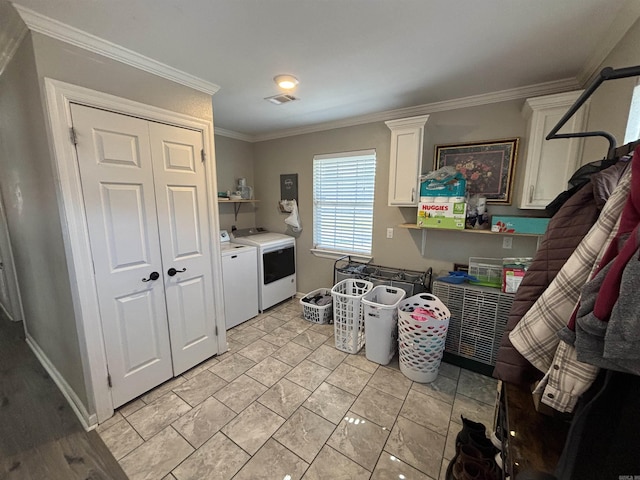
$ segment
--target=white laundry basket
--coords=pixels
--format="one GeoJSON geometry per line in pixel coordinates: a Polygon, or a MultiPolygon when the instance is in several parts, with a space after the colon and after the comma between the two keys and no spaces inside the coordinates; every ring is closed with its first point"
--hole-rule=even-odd
{"type": "Polygon", "coordinates": [[[450,315],[448,308],[434,295],[423,293],[409,298],[400,303],[398,307],[398,315],[400,371],[411,380],[421,383],[428,383],[434,381],[437,377],[444,350],[450,315]],[[415,312],[418,308],[426,310],[428,314],[424,315],[415,312]]]}
{"type": "Polygon", "coordinates": [[[331,291],[333,302],[333,308],[335,343],[337,349],[345,352],[354,354],[359,352],[364,345],[365,341],[364,325],[361,298],[374,287],[370,281],[351,279],[346,279],[335,284],[331,291]]]}
{"type": "Polygon", "coordinates": [[[331,295],[331,289],[321,288],[309,293],[299,301],[303,309],[303,317],[310,322],[320,324],[327,324],[331,322],[332,318],[332,302],[326,305],[319,306],[308,302],[308,299],[312,298],[318,295],[331,295]]]}
{"type": "Polygon", "coordinates": [[[363,309],[366,337],[366,358],[381,365],[387,365],[393,357],[396,351],[398,332],[397,326],[398,312],[397,306],[404,299],[406,292],[401,288],[382,285],[375,287],[362,298],[363,309]]]}

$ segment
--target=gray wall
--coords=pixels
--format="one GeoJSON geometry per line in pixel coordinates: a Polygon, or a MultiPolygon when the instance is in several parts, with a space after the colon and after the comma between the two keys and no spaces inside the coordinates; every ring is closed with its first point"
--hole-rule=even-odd
{"type": "MultiPolygon", "coordinates": [[[[386,266],[423,270],[431,266],[437,272],[451,269],[453,263],[467,263],[470,256],[499,257],[533,255],[537,239],[529,237],[514,237],[512,250],[502,249],[502,237],[453,231],[427,231],[427,247],[424,258],[421,254],[422,232],[397,227],[402,223],[415,222],[417,208],[387,207],[391,131],[382,122],[256,143],[255,148],[255,171],[257,196],[262,200],[257,209],[256,216],[259,222],[274,231],[285,232],[284,215],[275,208],[279,195],[279,175],[285,173],[298,173],[300,214],[304,230],[298,239],[298,291],[303,292],[332,285],[334,261],[311,255],[313,210],[312,197],[312,161],[315,154],[374,148],[377,156],[373,243],[373,263],[386,266]],[[394,228],[394,239],[386,239],[387,227],[394,228]]],[[[521,116],[522,100],[432,114],[426,125],[423,161],[423,171],[432,170],[434,145],[449,143],[523,137],[526,129],[526,120],[521,116]]],[[[491,206],[488,211],[492,214],[539,215],[539,212],[525,212],[513,206],[491,206]]],[[[521,160],[516,169],[516,177],[524,172],[521,160]]],[[[517,191],[519,183],[517,178],[513,186],[517,191]]]]}
{"type": "Polygon", "coordinates": [[[48,147],[45,121],[44,78],[48,77],[158,107],[208,120],[212,119],[211,96],[39,34],[30,32],[0,80],[0,116],[2,123],[0,159],[3,174],[0,178],[0,188],[3,192],[25,310],[25,323],[27,330],[84,404],[90,414],[95,411],[83,369],[81,353],[84,339],[78,337],[71,297],[71,289],[63,244],[63,225],[58,208],[60,200],[55,178],[52,155],[48,147]]]}
{"type": "MultiPolygon", "coordinates": [[[[312,246],[312,160],[314,154],[373,148],[377,151],[376,189],[374,217],[373,262],[382,265],[420,270],[432,266],[435,272],[449,270],[453,263],[467,263],[470,256],[498,257],[532,255],[536,247],[536,239],[529,237],[513,237],[513,250],[502,249],[502,237],[451,231],[427,231],[425,256],[420,254],[423,232],[397,228],[398,224],[415,221],[416,208],[387,207],[390,132],[383,122],[257,143],[255,149],[256,192],[263,202],[256,212],[258,223],[284,233],[284,216],[274,208],[262,208],[265,203],[270,206],[277,201],[279,194],[279,174],[284,173],[299,173],[300,211],[304,230],[298,240],[298,291],[303,292],[332,285],[333,261],[315,257],[309,251],[312,246]],[[386,239],[387,227],[394,227],[394,239],[386,239]]],[[[432,114],[426,125],[423,171],[432,169],[435,145],[517,137],[521,138],[511,206],[489,206],[489,214],[543,216],[543,212],[516,209],[523,181],[526,139],[526,122],[521,113],[523,99],[489,105],[454,110],[432,114]]],[[[611,132],[622,142],[633,88],[636,84],[637,78],[605,82],[592,98],[589,119],[589,129],[600,129],[611,132]]],[[[606,66],[617,68],[640,64],[640,20],[629,31],[603,62],[597,71],[606,66]]],[[[606,141],[598,139],[590,139],[584,144],[583,164],[601,158],[606,154],[606,141]]]]}
{"type": "Polygon", "coordinates": [[[80,349],[72,303],[63,243],[63,235],[57,205],[56,191],[48,147],[46,130],[31,37],[27,35],[0,80],[0,169],[3,173],[0,177],[0,189],[3,193],[17,274],[21,289],[26,329],[86,406],[88,401],[80,356],[80,349]]]}
{"type": "MultiPolygon", "coordinates": [[[[599,130],[607,131],[614,135],[620,145],[623,143],[633,90],[638,81],[638,77],[605,81],[591,97],[590,113],[588,124],[588,131],[599,130]]],[[[640,65],[640,20],[635,23],[598,68],[598,72],[605,67],[619,68],[640,65]]],[[[588,139],[585,144],[583,159],[583,164],[595,160],[601,159],[607,154],[608,142],[603,139],[588,139]]]]}
{"type": "MultiPolygon", "coordinates": [[[[215,135],[216,149],[216,163],[219,191],[223,192],[235,190],[238,178],[243,177],[247,179],[247,185],[255,187],[254,171],[253,144],[219,135],[215,135]]],[[[236,220],[234,208],[239,206],[228,203],[219,203],[220,228],[231,231],[233,224],[238,228],[247,228],[256,226],[255,204],[240,204],[236,220]]]]}

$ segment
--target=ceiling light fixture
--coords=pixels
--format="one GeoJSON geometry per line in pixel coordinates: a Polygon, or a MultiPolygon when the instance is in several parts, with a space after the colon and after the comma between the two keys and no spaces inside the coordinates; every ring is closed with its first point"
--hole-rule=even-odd
{"type": "Polygon", "coordinates": [[[275,83],[281,88],[285,90],[291,90],[295,88],[299,84],[299,80],[295,76],[287,74],[283,74],[281,75],[277,75],[274,79],[275,83]]]}

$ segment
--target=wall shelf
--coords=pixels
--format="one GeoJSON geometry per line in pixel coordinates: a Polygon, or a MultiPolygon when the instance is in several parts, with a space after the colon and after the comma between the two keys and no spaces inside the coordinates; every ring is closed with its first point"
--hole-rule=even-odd
{"type": "Polygon", "coordinates": [[[234,204],[234,209],[235,219],[237,222],[237,218],[241,204],[246,203],[256,203],[260,201],[258,200],[253,199],[251,200],[245,199],[237,200],[233,200],[221,198],[218,198],[218,204],[234,204]]]}
{"type": "Polygon", "coordinates": [[[480,234],[486,235],[501,236],[535,237],[537,237],[537,249],[540,245],[542,235],[534,234],[527,234],[507,232],[492,232],[491,230],[457,229],[449,229],[426,227],[418,227],[417,224],[411,223],[398,224],[398,228],[403,228],[411,230],[417,230],[422,232],[421,254],[424,256],[426,251],[426,240],[427,236],[426,234],[427,230],[433,231],[457,233],[480,234]]]}
{"type": "Polygon", "coordinates": [[[433,227],[419,227],[415,224],[411,223],[406,223],[398,225],[399,228],[413,229],[426,231],[424,230],[441,231],[447,232],[466,233],[478,234],[501,235],[512,236],[533,237],[539,237],[543,235],[535,234],[527,234],[508,232],[494,232],[490,230],[461,229],[460,230],[456,229],[432,228],[433,227]]]}

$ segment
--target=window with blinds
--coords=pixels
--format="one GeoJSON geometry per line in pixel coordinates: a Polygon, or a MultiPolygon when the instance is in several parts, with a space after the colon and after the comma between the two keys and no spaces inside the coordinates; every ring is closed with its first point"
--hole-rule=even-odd
{"type": "Polygon", "coordinates": [[[313,226],[314,249],[321,251],[350,254],[370,255],[372,250],[373,211],[374,201],[376,158],[375,150],[358,151],[314,156],[313,171],[314,227],[313,226]]]}
{"type": "Polygon", "coordinates": [[[630,143],[640,139],[640,80],[639,80],[633,91],[632,97],[624,140],[624,144],[630,143]]]}

